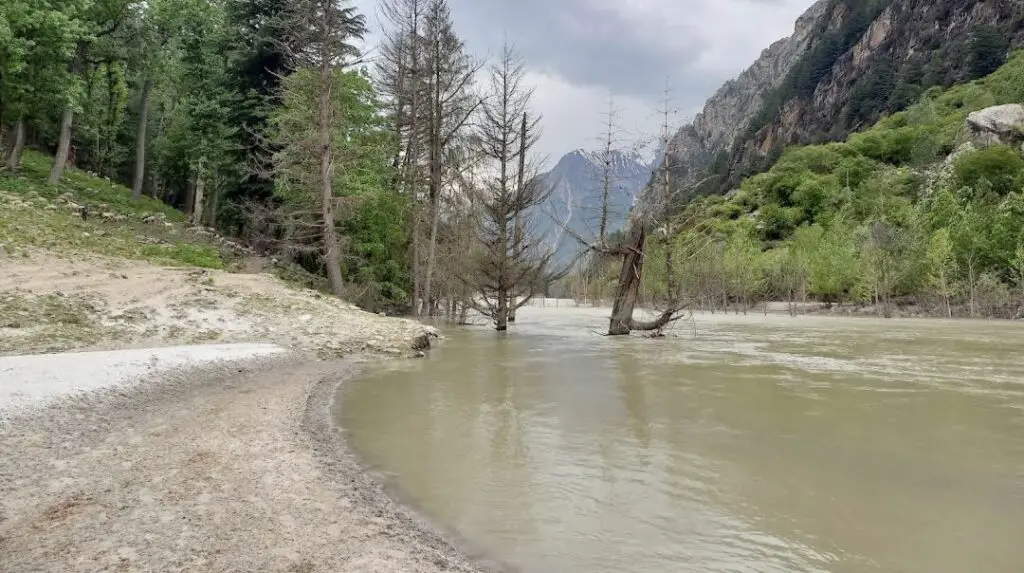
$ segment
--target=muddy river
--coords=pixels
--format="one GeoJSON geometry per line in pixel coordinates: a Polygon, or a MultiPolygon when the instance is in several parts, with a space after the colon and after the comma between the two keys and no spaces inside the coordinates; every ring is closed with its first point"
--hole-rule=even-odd
{"type": "Polygon", "coordinates": [[[505,337],[486,329],[446,329],[446,341],[426,359],[377,365],[363,378],[343,387],[336,414],[356,452],[408,502],[488,556],[522,571],[574,573],[633,572],[781,572],[1019,573],[1024,570],[1024,325],[1001,322],[888,321],[862,318],[700,315],[662,339],[612,339],[599,336],[606,324],[604,311],[531,308],[522,312],[516,329],[505,337]]]}

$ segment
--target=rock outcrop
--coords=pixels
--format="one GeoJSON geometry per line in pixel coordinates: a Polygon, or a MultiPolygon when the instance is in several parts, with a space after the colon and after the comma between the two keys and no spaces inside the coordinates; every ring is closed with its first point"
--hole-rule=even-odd
{"type": "MultiPolygon", "coordinates": [[[[979,34],[988,34],[988,50],[997,52],[1024,44],[1024,6],[1016,0],[819,0],[797,21],[793,35],[770,46],[753,65],[714,94],[692,124],[684,126],[670,142],[665,164],[672,170],[674,185],[684,196],[697,193],[726,192],[747,176],[769,167],[774,157],[786,146],[843,139],[852,132],[873,124],[881,115],[898,110],[916,100],[926,88],[961,83],[987,73],[979,62],[979,34]]],[[[995,53],[984,57],[1000,58],[1006,54],[995,53]]]]}
{"type": "Polygon", "coordinates": [[[731,162],[733,180],[785,146],[843,139],[850,133],[874,124],[881,115],[895,111],[912,102],[927,88],[965,82],[988,73],[977,61],[975,39],[983,32],[1002,38],[1006,43],[1001,58],[1007,49],[1024,42],[1024,8],[1014,0],[887,0],[884,8],[865,25],[866,9],[854,10],[848,0],[833,0],[829,9],[828,25],[819,30],[811,40],[813,55],[819,58],[811,68],[821,67],[823,73],[808,85],[805,93],[789,93],[763,125],[748,126],[749,137],[737,142],[731,162]]]}
{"type": "Polygon", "coordinates": [[[763,51],[758,60],[736,78],[727,82],[707,101],[705,106],[692,122],[679,130],[669,143],[665,163],[672,171],[679,187],[688,187],[697,182],[711,166],[718,154],[729,150],[733,142],[758,111],[764,106],[766,97],[778,87],[810,45],[820,21],[826,14],[831,0],[819,0],[797,20],[793,35],[778,41],[763,51]]]}
{"type": "Polygon", "coordinates": [[[1024,105],[1018,104],[1006,104],[987,108],[970,114],[967,119],[967,124],[971,131],[975,142],[982,146],[1003,144],[1008,145],[1013,145],[1024,141],[1024,105]]]}

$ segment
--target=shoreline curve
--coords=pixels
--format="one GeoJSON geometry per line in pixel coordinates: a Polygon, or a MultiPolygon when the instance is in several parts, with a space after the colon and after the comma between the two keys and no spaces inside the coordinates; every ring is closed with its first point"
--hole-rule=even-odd
{"type": "Polygon", "coordinates": [[[368,356],[321,362],[306,354],[288,354],[241,361],[225,361],[153,375],[139,383],[65,396],[39,407],[0,419],[0,547],[5,573],[40,571],[84,572],[98,570],[311,573],[325,571],[460,573],[511,570],[477,555],[387,492],[382,481],[369,472],[349,449],[330,414],[338,388],[359,373],[368,356]]]}

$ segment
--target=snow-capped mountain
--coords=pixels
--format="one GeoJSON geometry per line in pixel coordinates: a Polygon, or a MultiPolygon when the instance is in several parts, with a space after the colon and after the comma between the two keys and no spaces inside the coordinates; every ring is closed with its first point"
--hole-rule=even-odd
{"type": "MultiPolygon", "coordinates": [[[[609,233],[621,229],[639,192],[651,179],[653,162],[640,151],[591,151],[579,149],[564,155],[553,169],[542,176],[546,184],[552,187],[551,195],[537,218],[538,226],[545,234],[547,243],[557,251],[555,259],[560,265],[569,262],[580,248],[579,241],[565,227],[588,240],[594,240],[599,233],[605,185],[605,164],[609,166],[609,208],[607,229],[609,233]]],[[[657,161],[658,153],[648,153],[657,161]]]]}

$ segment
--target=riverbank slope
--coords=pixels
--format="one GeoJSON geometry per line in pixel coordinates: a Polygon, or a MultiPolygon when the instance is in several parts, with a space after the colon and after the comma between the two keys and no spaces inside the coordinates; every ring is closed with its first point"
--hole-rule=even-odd
{"type": "Polygon", "coordinates": [[[342,436],[329,420],[330,403],[339,384],[359,370],[353,357],[414,356],[423,353],[439,333],[418,322],[367,313],[346,302],[266,272],[275,264],[206,229],[186,225],[181,214],[147,199],[130,203],[124,189],[75,171],[58,188],[43,187],[30,174],[0,174],[0,568],[4,573],[94,571],[312,572],[317,571],[476,571],[441,534],[390,498],[348,453],[342,436]]]}
{"type": "Polygon", "coordinates": [[[405,572],[476,571],[452,546],[411,513],[394,503],[346,450],[339,431],[329,422],[330,401],[337,386],[359,369],[356,361],[311,361],[304,355],[282,355],[175,371],[130,388],[121,388],[57,400],[42,408],[22,412],[0,423],[0,546],[4,571],[275,571],[286,572],[341,571],[405,572]]]}

